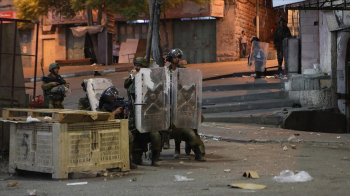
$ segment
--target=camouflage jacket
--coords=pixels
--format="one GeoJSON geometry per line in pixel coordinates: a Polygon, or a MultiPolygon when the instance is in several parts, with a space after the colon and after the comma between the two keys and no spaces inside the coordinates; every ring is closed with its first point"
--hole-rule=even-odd
{"type": "Polygon", "coordinates": [[[57,104],[53,103],[51,99],[50,98],[49,104],[49,108],[52,109],[64,109],[64,106],[62,102],[59,104],[57,104]]]}
{"type": "Polygon", "coordinates": [[[87,95],[85,95],[85,96],[79,99],[78,108],[80,110],[86,110],[91,111],[91,106],[87,95]]]}

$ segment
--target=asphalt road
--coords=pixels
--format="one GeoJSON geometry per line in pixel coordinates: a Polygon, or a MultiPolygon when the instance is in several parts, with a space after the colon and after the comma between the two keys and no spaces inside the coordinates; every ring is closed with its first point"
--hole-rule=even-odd
{"type": "Polygon", "coordinates": [[[30,189],[37,189],[37,195],[47,195],[51,196],[60,195],[174,195],[273,195],[349,195],[350,169],[349,145],[339,144],[315,144],[311,143],[297,144],[295,150],[290,148],[286,151],[282,150],[279,144],[256,144],[252,143],[244,144],[210,140],[204,139],[207,155],[207,162],[193,162],[194,156],[184,156],[179,159],[172,159],[173,149],[163,150],[161,157],[161,167],[151,167],[149,160],[144,160],[144,165],[135,170],[131,170],[126,176],[118,177],[101,177],[52,181],[49,175],[42,175],[37,173],[10,177],[4,175],[0,176],[0,195],[9,195],[18,196],[26,195],[26,191],[30,189]],[[280,183],[273,181],[273,177],[286,169],[294,171],[307,171],[313,178],[312,182],[280,183]],[[252,183],[266,185],[267,189],[257,190],[246,190],[227,187],[232,183],[252,183]],[[243,172],[249,170],[257,171],[260,179],[251,179],[242,177],[243,172]],[[176,182],[174,175],[180,175],[195,179],[194,181],[184,182],[176,182]],[[67,186],[67,183],[88,182],[88,185],[67,186]],[[12,182],[19,182],[18,187],[13,188],[6,185],[12,182]],[[229,172],[223,171],[229,169],[229,172]]]}

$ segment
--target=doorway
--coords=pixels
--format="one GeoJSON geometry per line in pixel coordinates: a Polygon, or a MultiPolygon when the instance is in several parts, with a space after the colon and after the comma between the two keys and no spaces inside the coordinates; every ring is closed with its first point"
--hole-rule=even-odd
{"type": "Polygon", "coordinates": [[[55,39],[47,39],[43,40],[43,48],[42,52],[43,58],[43,66],[45,67],[49,67],[50,64],[54,62],[55,62],[55,39]]]}

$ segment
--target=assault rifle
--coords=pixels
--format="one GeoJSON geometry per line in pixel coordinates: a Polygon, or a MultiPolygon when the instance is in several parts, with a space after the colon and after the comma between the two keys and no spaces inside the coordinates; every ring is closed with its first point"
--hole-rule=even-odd
{"type": "Polygon", "coordinates": [[[52,82],[56,82],[60,85],[62,85],[66,84],[66,81],[59,75],[55,76],[57,77],[51,77],[43,76],[43,79],[42,80],[47,83],[52,82]]]}

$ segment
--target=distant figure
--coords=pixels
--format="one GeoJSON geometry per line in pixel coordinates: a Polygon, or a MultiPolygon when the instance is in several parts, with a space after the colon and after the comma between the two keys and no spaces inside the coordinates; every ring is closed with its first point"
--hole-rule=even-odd
{"type": "Polygon", "coordinates": [[[250,55],[251,55],[248,61],[248,64],[249,68],[252,64],[252,60],[254,62],[255,72],[256,74],[254,78],[261,78],[261,76],[264,70],[265,70],[266,60],[266,55],[263,49],[260,45],[260,41],[258,37],[254,36],[251,39],[252,47],[252,51],[250,55]]]}
{"type": "Polygon", "coordinates": [[[120,48],[119,41],[115,41],[115,43],[113,43],[113,62],[111,63],[118,63],[119,59],[119,54],[120,48]]]}
{"type": "Polygon", "coordinates": [[[274,36],[274,46],[277,52],[278,66],[278,71],[282,71],[282,66],[284,54],[283,56],[283,40],[286,38],[291,37],[291,33],[289,29],[286,25],[286,21],[285,19],[281,17],[278,23],[279,23],[279,25],[275,31],[274,36]]]}
{"type": "Polygon", "coordinates": [[[242,56],[243,58],[246,57],[247,49],[247,36],[246,36],[244,31],[240,32],[242,33],[241,38],[240,36],[242,51],[242,56]]]}

